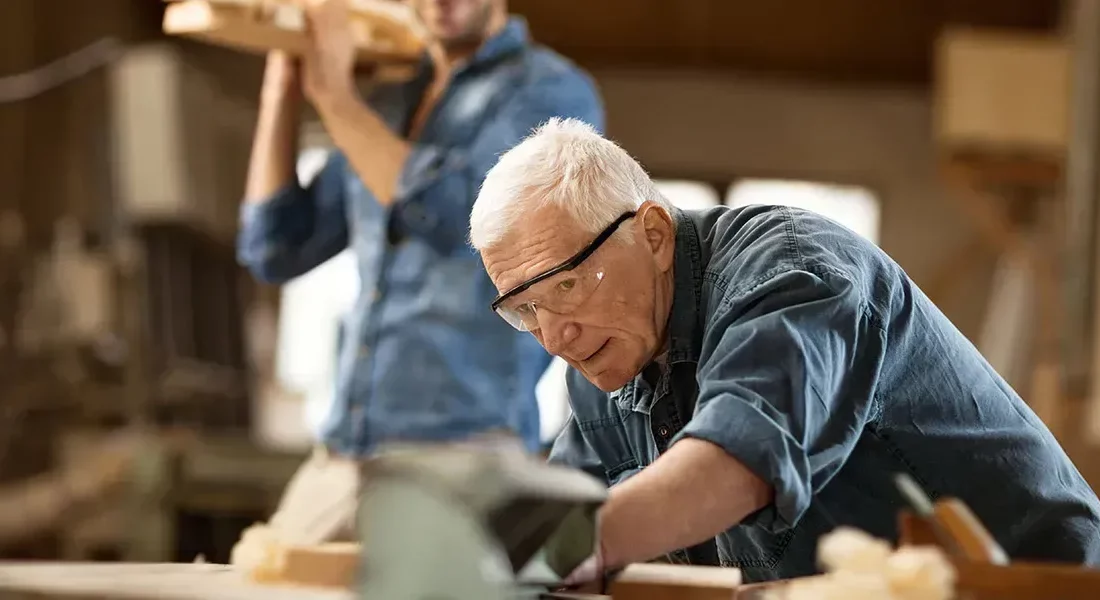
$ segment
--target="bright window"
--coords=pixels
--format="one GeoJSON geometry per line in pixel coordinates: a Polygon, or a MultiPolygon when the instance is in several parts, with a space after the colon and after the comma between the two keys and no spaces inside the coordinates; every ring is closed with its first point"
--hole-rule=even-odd
{"type": "Polygon", "coordinates": [[[571,413],[565,376],[569,365],[562,358],[554,357],[549,367],[539,381],[536,387],[536,397],[539,405],[540,419],[540,438],[543,443],[549,443],[553,441],[563,428],[571,413]]]}
{"type": "MultiPolygon", "coordinates": [[[[354,254],[348,249],[309,272],[285,284],[282,288],[275,367],[277,381],[283,388],[305,396],[305,418],[312,431],[316,431],[325,417],[332,400],[332,389],[335,376],[339,332],[343,318],[352,308],[359,290],[359,279],[354,254]]],[[[301,154],[297,165],[299,180],[305,183],[310,181],[322,167],[329,153],[323,149],[309,149],[301,154]]]]}
{"type": "Polygon", "coordinates": [[[873,192],[863,187],[788,180],[746,179],[730,186],[725,203],[733,208],[752,204],[783,205],[816,212],[843,225],[874,243],[878,244],[880,221],[880,202],[873,192]]]}
{"type": "Polygon", "coordinates": [[[721,200],[718,193],[713,186],[696,181],[682,180],[655,180],[654,182],[661,193],[676,207],[682,209],[704,209],[719,205],[721,200]]]}

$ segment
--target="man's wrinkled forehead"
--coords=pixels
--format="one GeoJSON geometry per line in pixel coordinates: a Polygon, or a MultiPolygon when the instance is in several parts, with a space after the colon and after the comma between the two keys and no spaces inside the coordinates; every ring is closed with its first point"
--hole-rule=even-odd
{"type": "Polygon", "coordinates": [[[503,293],[559,265],[568,259],[584,246],[586,234],[573,221],[570,217],[555,207],[545,207],[524,218],[496,244],[483,252],[483,260],[490,277],[499,293],[503,293]]]}
{"type": "Polygon", "coordinates": [[[519,243],[510,248],[504,243],[483,252],[483,259],[490,277],[501,295],[544,273],[557,266],[569,257],[557,258],[559,253],[548,247],[536,247],[519,243]]]}

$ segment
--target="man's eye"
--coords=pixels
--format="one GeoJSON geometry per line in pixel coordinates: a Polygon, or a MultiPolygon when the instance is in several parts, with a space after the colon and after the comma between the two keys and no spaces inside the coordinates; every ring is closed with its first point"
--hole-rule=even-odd
{"type": "Polygon", "coordinates": [[[530,303],[525,303],[516,307],[514,310],[518,313],[522,315],[527,315],[533,312],[530,303]]]}
{"type": "Polygon", "coordinates": [[[559,290],[564,291],[568,291],[574,288],[576,282],[575,279],[568,279],[561,281],[558,285],[559,290]]]}

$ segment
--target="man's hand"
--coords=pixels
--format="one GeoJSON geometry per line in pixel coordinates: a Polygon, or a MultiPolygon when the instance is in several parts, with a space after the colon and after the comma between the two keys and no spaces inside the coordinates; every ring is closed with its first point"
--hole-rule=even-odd
{"type": "Polygon", "coordinates": [[[303,90],[317,111],[326,129],[364,185],[373,192],[375,198],[384,206],[392,203],[401,170],[411,150],[408,144],[390,130],[385,122],[360,98],[356,88],[354,72],[356,64],[357,45],[346,0],[309,0],[306,11],[308,41],[303,56],[303,90]]]}
{"type": "Polygon", "coordinates": [[[357,47],[351,26],[347,0],[310,0],[306,10],[307,34],[309,42],[303,55],[304,69],[304,92],[311,103],[322,113],[338,103],[356,98],[354,72],[357,47]]]}
{"type": "Polygon", "coordinates": [[[602,576],[603,568],[597,552],[591,556],[564,578],[562,582],[564,586],[569,587],[579,586],[597,581],[602,576]]]}

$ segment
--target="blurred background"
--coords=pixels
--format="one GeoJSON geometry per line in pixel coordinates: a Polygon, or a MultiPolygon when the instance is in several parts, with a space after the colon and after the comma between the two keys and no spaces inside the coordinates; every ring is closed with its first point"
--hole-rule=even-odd
{"type": "MultiPolygon", "coordinates": [[[[308,420],[325,406],[333,371],[339,319],[358,290],[352,257],[343,255],[281,289],[257,285],[234,261],[234,239],[262,72],[263,58],[161,35],[162,2],[152,0],[5,0],[0,3],[0,557],[96,560],[225,560],[242,527],[265,518],[309,447],[308,420]],[[123,432],[136,424],[156,433],[136,438],[123,432]]],[[[673,202],[685,207],[782,202],[821,212],[869,238],[895,258],[1047,422],[1094,487],[1100,483],[1100,358],[1095,350],[1100,302],[1096,237],[1100,228],[1100,0],[1001,0],[677,0],[511,0],[512,11],[526,17],[534,37],[592,72],[606,101],[610,135],[643,163],[673,202]]],[[[549,442],[568,414],[558,363],[540,383],[544,436],[549,442]]],[[[328,141],[317,123],[307,122],[299,168],[302,178],[319,169],[328,141]]]]}

